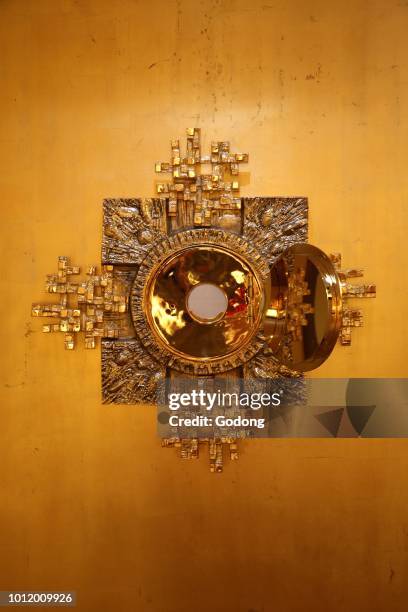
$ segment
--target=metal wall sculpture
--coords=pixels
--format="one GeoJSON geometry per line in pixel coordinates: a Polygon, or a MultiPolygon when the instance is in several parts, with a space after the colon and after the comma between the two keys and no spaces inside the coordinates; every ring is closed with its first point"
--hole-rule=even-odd
{"type": "MultiPolygon", "coordinates": [[[[106,199],[103,203],[102,265],[100,274],[93,265],[86,272],[86,279],[74,282],[80,273],[79,267],[70,265],[68,258],[59,256],[57,273],[48,276],[46,290],[59,296],[59,303],[32,305],[32,315],[50,318],[52,322],[43,326],[43,332],[62,331],[65,335],[65,349],[73,349],[79,332],[85,335],[85,348],[95,348],[97,337],[101,338],[102,356],[102,395],[104,403],[154,403],[158,382],[167,376],[262,378],[277,376],[299,376],[299,370],[312,369],[307,365],[298,368],[293,356],[293,343],[301,341],[303,327],[307,326],[314,308],[310,297],[310,283],[300,262],[315,263],[318,274],[322,265],[332,285],[322,286],[332,301],[334,339],[346,345],[351,343],[351,328],[362,326],[362,313],[347,304],[353,298],[375,296],[375,285],[352,285],[348,280],[363,275],[361,270],[340,271],[341,259],[337,253],[329,258],[306,244],[308,229],[308,203],[305,197],[239,197],[239,165],[248,161],[248,154],[230,152],[229,142],[213,142],[209,155],[201,155],[200,129],[188,128],[186,152],[182,155],[179,140],[171,142],[171,162],[155,164],[156,173],[170,173],[171,181],[157,183],[157,198],[106,199]],[[189,309],[188,300],[193,288],[205,282],[219,287],[225,296],[225,310],[213,319],[202,320],[189,309]],[[332,300],[334,287],[338,287],[338,302],[332,300]]],[[[200,442],[209,443],[211,471],[222,471],[222,444],[229,444],[231,458],[237,458],[236,439],[224,440],[164,440],[165,446],[180,446],[182,457],[197,457],[200,442]]],[[[315,367],[330,353],[327,337],[307,360],[315,367]]]]}

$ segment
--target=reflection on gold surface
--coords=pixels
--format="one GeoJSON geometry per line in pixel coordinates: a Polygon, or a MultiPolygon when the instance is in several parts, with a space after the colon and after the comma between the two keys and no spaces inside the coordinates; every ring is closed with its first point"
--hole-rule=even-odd
{"type": "Polygon", "coordinates": [[[263,289],[255,273],[244,259],[235,253],[224,248],[207,245],[201,245],[185,249],[170,257],[153,273],[146,286],[144,301],[144,308],[153,331],[158,340],[173,352],[188,358],[205,360],[223,357],[240,349],[251,339],[260,325],[263,303],[263,289]],[[190,290],[199,283],[210,283],[216,285],[226,294],[227,306],[225,313],[215,320],[202,321],[191,315],[187,307],[186,300],[190,290]]]}
{"type": "Polygon", "coordinates": [[[231,274],[238,284],[244,284],[245,280],[245,274],[240,270],[235,270],[231,272],[231,274]]]}
{"type": "Polygon", "coordinates": [[[163,300],[157,296],[152,296],[151,305],[153,318],[157,320],[161,328],[166,331],[167,334],[172,335],[178,329],[185,327],[185,322],[183,318],[184,311],[177,312],[173,305],[163,300]]]}
{"type": "Polygon", "coordinates": [[[338,336],[341,320],[341,298],[340,281],[330,260],[323,252],[311,245],[301,243],[288,248],[271,269],[271,299],[265,314],[264,328],[269,345],[283,365],[301,371],[308,371],[321,365],[332,351],[338,336]]]}

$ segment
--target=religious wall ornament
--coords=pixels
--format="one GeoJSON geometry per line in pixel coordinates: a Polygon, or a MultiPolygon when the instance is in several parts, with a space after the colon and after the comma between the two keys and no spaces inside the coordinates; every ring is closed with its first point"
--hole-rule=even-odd
{"type": "MultiPolygon", "coordinates": [[[[100,337],[102,354],[102,397],[104,403],[117,404],[155,403],[158,383],[167,377],[193,377],[199,381],[213,377],[232,379],[299,377],[301,373],[318,367],[330,354],[338,340],[343,345],[351,344],[351,329],[362,325],[362,312],[353,305],[354,298],[375,297],[375,285],[351,284],[351,280],[364,274],[360,269],[342,270],[340,254],[328,255],[307,243],[308,229],[308,203],[306,197],[239,197],[239,165],[248,162],[248,154],[231,152],[229,142],[212,142],[210,155],[202,155],[199,128],[188,128],[186,150],[182,153],[179,140],[171,141],[171,162],[155,164],[156,173],[171,176],[170,180],[157,182],[157,195],[153,198],[106,199],[103,203],[102,261],[99,272],[95,266],[88,267],[84,278],[80,276],[80,268],[71,264],[67,257],[58,257],[57,272],[47,277],[46,292],[56,294],[57,299],[51,303],[32,305],[32,315],[49,319],[43,326],[44,333],[63,332],[65,349],[74,350],[79,334],[83,335],[85,349],[94,349],[100,337]]],[[[163,440],[163,446],[178,446],[182,457],[198,457],[199,444],[208,444],[211,471],[222,472],[223,450],[227,444],[232,460],[239,456],[235,437],[187,439],[176,437],[163,440]]]]}

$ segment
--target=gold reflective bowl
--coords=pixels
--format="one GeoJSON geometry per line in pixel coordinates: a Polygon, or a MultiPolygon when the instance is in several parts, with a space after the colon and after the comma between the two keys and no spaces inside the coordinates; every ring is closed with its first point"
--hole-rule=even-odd
{"type": "Polygon", "coordinates": [[[259,326],[262,318],[263,290],[255,272],[241,256],[224,248],[211,245],[200,245],[187,248],[169,257],[147,280],[144,303],[145,311],[151,328],[157,339],[165,348],[182,357],[193,359],[215,359],[229,355],[243,348],[251,339],[259,326]],[[201,319],[192,312],[188,306],[188,297],[192,289],[201,284],[214,285],[223,291],[226,297],[226,310],[216,315],[213,319],[201,319]]]}
{"type": "Polygon", "coordinates": [[[166,366],[186,373],[200,375],[214,374],[236,368],[250,359],[264,344],[260,331],[264,310],[268,302],[269,266],[249,242],[241,236],[218,229],[210,228],[179,232],[154,245],[142,262],[132,288],[131,303],[132,316],[138,338],[154,357],[166,366]],[[188,302],[191,290],[204,284],[215,285],[225,296],[225,311],[219,312],[212,318],[201,318],[189,309],[188,302]]]}

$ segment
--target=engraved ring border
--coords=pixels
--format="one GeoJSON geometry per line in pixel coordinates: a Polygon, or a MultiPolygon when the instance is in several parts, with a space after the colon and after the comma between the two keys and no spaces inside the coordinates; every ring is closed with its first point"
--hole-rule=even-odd
{"type": "Polygon", "coordinates": [[[195,229],[179,232],[154,243],[141,263],[132,287],[131,296],[131,311],[136,333],[148,352],[158,361],[166,366],[188,374],[203,375],[210,375],[230,370],[242,365],[256,354],[264,345],[264,338],[259,328],[246,346],[232,354],[213,361],[195,361],[175,355],[158,343],[152,331],[144,311],[143,300],[144,291],[148,278],[162,263],[168,257],[189,246],[208,245],[220,246],[235,252],[246,261],[255,271],[263,285],[269,280],[269,266],[257,249],[253,248],[246,239],[236,234],[217,229],[210,228],[206,229],[195,229]]]}

